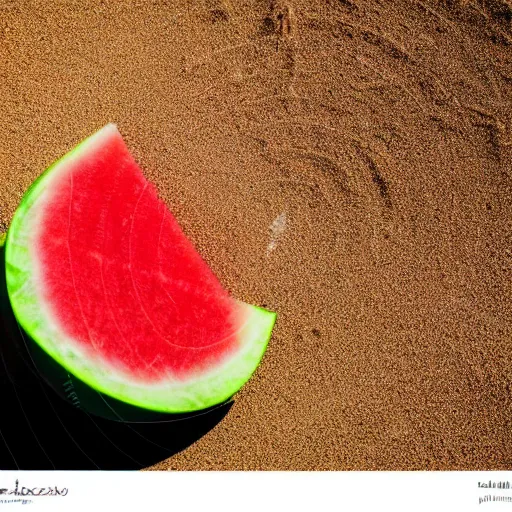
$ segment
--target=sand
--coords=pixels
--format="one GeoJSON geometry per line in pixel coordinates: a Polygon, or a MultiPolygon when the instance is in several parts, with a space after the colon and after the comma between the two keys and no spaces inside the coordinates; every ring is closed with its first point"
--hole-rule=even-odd
{"type": "Polygon", "coordinates": [[[151,469],[304,470],[512,469],[512,293],[511,280],[512,186],[512,7],[509,0],[435,1],[285,0],[131,1],[0,1],[0,224],[5,230],[27,186],[55,159],[107,122],[116,123],[147,177],[153,181],[195,245],[235,297],[279,312],[278,322],[265,359],[224,420],[191,447],[151,469]]]}

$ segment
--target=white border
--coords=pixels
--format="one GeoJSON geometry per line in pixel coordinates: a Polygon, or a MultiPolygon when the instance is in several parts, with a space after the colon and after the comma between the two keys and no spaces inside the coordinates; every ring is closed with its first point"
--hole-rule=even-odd
{"type": "MultiPolygon", "coordinates": [[[[88,510],[160,512],[175,511],[227,512],[258,511],[372,511],[435,511],[512,510],[512,489],[486,488],[478,485],[491,483],[508,482],[512,488],[512,472],[236,472],[27,472],[5,471],[0,473],[0,488],[13,488],[17,479],[20,487],[57,486],[59,490],[68,489],[67,496],[26,497],[31,501],[27,510],[76,511],[88,510]],[[511,502],[481,501],[487,496],[502,496],[511,498],[511,502]]],[[[20,503],[4,504],[0,503],[0,510],[19,510],[20,503]]]]}

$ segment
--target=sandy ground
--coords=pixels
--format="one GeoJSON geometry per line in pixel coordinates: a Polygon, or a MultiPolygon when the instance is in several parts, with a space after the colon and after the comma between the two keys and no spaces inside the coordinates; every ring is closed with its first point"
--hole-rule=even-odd
{"type": "Polygon", "coordinates": [[[153,182],[205,259],[237,298],[278,311],[278,323],[264,361],[225,419],[194,445],[154,469],[361,469],[512,469],[512,292],[511,281],[512,187],[512,7],[509,0],[436,1],[285,0],[131,1],[0,1],[0,223],[5,230],[25,189],[52,161],[107,122],[115,122],[144,171],[153,182]]]}

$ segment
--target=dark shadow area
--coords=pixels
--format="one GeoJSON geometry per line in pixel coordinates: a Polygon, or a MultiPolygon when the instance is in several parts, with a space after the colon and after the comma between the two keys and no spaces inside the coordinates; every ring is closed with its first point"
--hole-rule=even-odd
{"type": "Polygon", "coordinates": [[[105,403],[105,414],[97,415],[76,406],[66,393],[58,393],[58,388],[38,371],[42,364],[52,364],[37,359],[46,356],[22,331],[15,318],[8,299],[5,278],[4,249],[0,249],[0,470],[97,470],[133,470],[145,468],[166,459],[194,443],[220,422],[231,408],[233,401],[203,411],[188,415],[150,414],[146,417],[142,414],[133,414],[130,408],[119,402],[97,393],[73,378],[73,387],[80,397],[93,397],[99,403],[105,403]],[[34,363],[36,357],[37,368],[34,363]]]}

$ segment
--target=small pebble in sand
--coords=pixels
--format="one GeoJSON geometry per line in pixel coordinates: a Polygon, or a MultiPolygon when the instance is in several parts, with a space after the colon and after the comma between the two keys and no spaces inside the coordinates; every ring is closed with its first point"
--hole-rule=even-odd
{"type": "Polygon", "coordinates": [[[287,218],[286,212],[283,212],[275,218],[270,227],[271,237],[270,242],[267,247],[266,255],[268,256],[275,248],[277,244],[279,239],[286,228],[287,218]]]}

